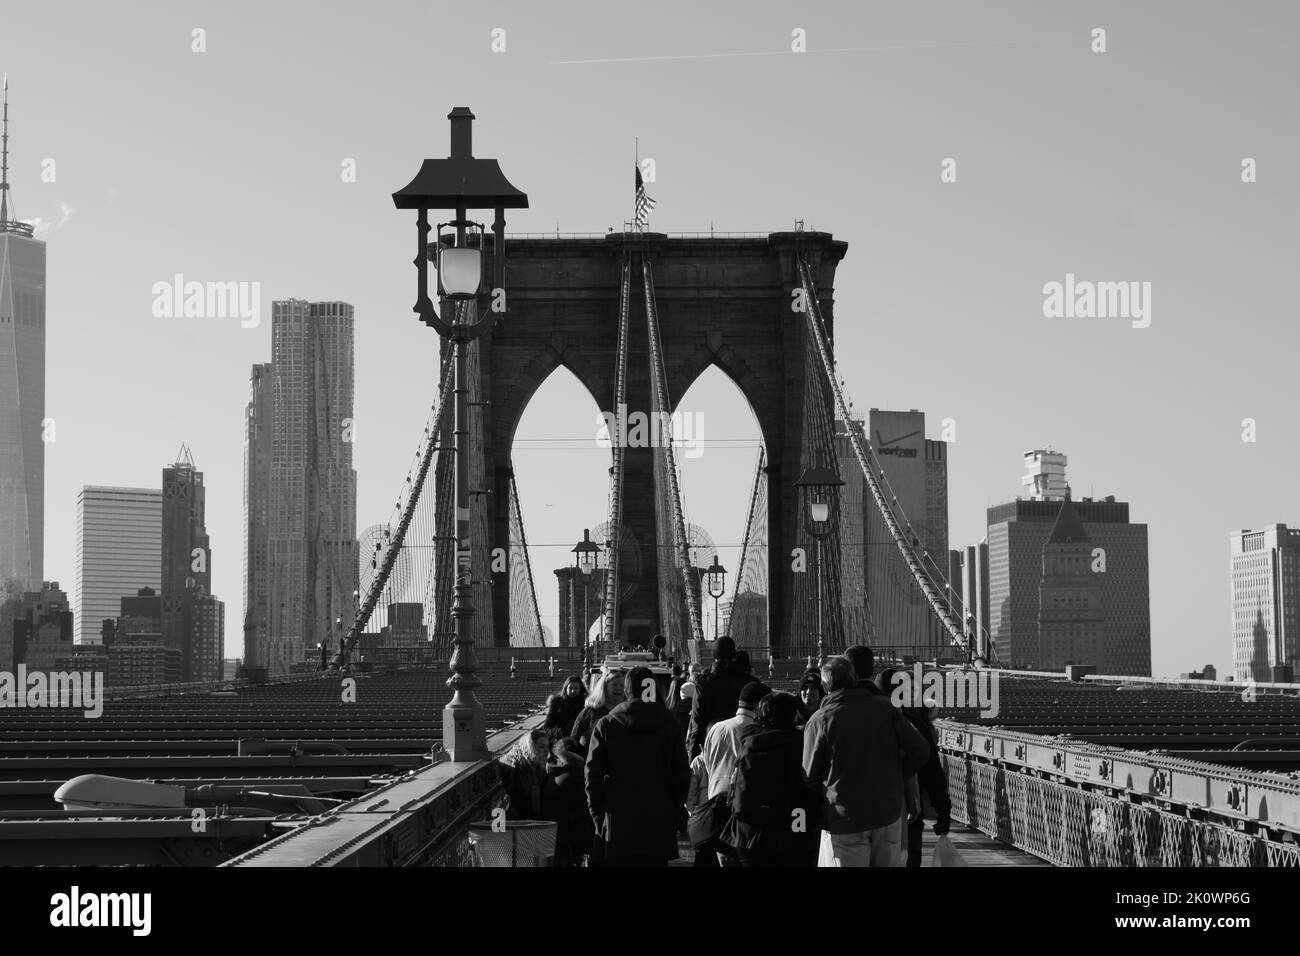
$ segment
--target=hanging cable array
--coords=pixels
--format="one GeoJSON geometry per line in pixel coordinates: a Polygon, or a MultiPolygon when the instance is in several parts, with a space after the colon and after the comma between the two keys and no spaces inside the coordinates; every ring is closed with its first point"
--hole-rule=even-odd
{"type": "Polygon", "coordinates": [[[683,633],[697,641],[702,640],[699,581],[692,566],[673,445],[670,397],[668,393],[651,267],[648,257],[643,256],[642,274],[647,322],[651,384],[652,421],[661,423],[661,438],[655,451],[655,487],[660,500],[656,509],[662,555],[668,539],[673,542],[675,562],[681,576],[681,592],[667,586],[667,577],[660,575],[661,628],[665,629],[675,657],[687,657],[687,649],[682,642],[683,633]],[[679,602],[684,605],[684,616],[675,605],[679,602]]]}
{"type": "MultiPolygon", "coordinates": [[[[385,525],[383,541],[376,542],[371,562],[374,571],[340,653],[342,664],[346,662],[368,624],[381,597],[389,586],[391,577],[405,551],[406,538],[421,499],[428,472],[440,445],[439,441],[449,417],[454,380],[451,364],[444,362],[442,370],[438,401],[431,411],[429,423],[424,430],[422,447],[418,451],[418,468],[413,475],[409,471],[404,488],[394,508],[397,516],[395,528],[391,520],[385,525]]],[[[413,582],[399,580],[394,591],[406,591],[413,582]]],[[[402,572],[401,577],[415,576],[412,570],[402,572]]]]}
{"type": "Polygon", "coordinates": [[[900,507],[873,447],[854,425],[828,346],[826,332],[810,268],[802,255],[798,259],[799,279],[807,307],[805,313],[811,338],[824,375],[833,395],[838,416],[846,425],[844,433],[889,536],[906,565],[908,573],[953,643],[971,652],[970,641],[949,600],[953,595],[947,577],[933,560],[900,507]]]}

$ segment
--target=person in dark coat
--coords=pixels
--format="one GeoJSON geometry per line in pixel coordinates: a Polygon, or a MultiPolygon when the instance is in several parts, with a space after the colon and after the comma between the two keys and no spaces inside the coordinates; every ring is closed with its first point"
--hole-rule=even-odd
{"type": "Polygon", "coordinates": [[[801,682],[798,693],[799,703],[799,712],[796,718],[796,726],[799,730],[804,728],[809,718],[816,712],[825,696],[825,688],[818,669],[809,669],[805,674],[801,682]]]}
{"type": "Polygon", "coordinates": [[[717,721],[735,716],[741,691],[751,679],[742,672],[738,664],[734,640],[727,635],[717,639],[714,644],[714,659],[711,669],[697,681],[693,698],[687,740],[688,753],[691,758],[700,753],[709,727],[717,721]]]}
{"type": "MultiPolygon", "coordinates": [[[[900,711],[930,746],[930,757],[917,773],[915,779],[920,795],[927,797],[936,814],[936,821],[932,831],[938,836],[948,835],[951,828],[951,802],[946,775],[937,745],[933,721],[937,709],[930,706],[903,706],[900,711]]],[[[906,867],[921,867],[922,851],[925,822],[924,815],[918,812],[908,818],[906,867]]],[[[897,690],[893,669],[884,669],[879,678],[880,690],[892,696],[897,690]]]]}
{"type": "Polygon", "coordinates": [[[721,838],[736,852],[742,866],[816,866],[819,848],[819,792],[807,782],[802,765],[804,733],[794,726],[801,707],[797,698],[784,692],[765,695],[758,708],[758,728],[744,739],[735,766],[731,789],[732,816],[721,838]]]}
{"type": "Polygon", "coordinates": [[[557,822],[555,866],[581,866],[586,856],[591,852],[595,831],[587,805],[584,774],[585,766],[576,741],[571,738],[553,740],[541,797],[542,818],[557,822]]]}
{"type": "Polygon", "coordinates": [[[606,865],[664,865],[678,856],[677,834],[684,822],[689,773],[685,754],[679,744],[677,726],[672,714],[659,700],[642,698],[647,684],[653,684],[653,676],[647,667],[632,667],[626,674],[626,700],[597,722],[593,731],[585,771],[588,804],[606,865]]]}
{"type": "Polygon", "coordinates": [[[568,735],[584,706],[587,690],[578,677],[570,676],[565,681],[559,694],[550,696],[547,701],[547,716],[542,728],[556,738],[562,738],[568,735]]]}

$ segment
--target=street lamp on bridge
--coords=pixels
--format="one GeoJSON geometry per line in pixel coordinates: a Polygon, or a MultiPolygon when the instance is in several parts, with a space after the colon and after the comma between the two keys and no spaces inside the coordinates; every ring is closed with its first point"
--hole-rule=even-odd
{"type": "Polygon", "coordinates": [[[726,569],[721,565],[715,552],[712,563],[705,571],[708,593],[714,599],[715,607],[715,642],[720,635],[720,624],[719,601],[725,591],[725,581],[726,569]]]}
{"type": "Polygon", "coordinates": [[[456,583],[454,589],[455,649],[448,665],[453,673],[446,683],[455,693],[443,712],[443,744],[454,762],[472,761],[488,757],[485,713],[473,690],[480,686],[471,625],[474,615],[470,553],[470,521],[468,387],[467,347],[492,327],[498,314],[505,311],[505,208],[528,208],[528,198],[505,178],[496,160],[475,158],[472,154],[472,111],[459,106],[450,112],[450,157],[443,159],[425,159],[414,180],[392,195],[396,209],[417,209],[417,301],[412,311],[454,345],[454,429],[456,536],[456,583]],[[434,258],[440,295],[453,306],[450,322],[439,316],[428,293],[428,262],[434,258]],[[483,280],[485,247],[490,247],[493,273],[489,309],[480,317],[479,295],[483,280]],[[434,257],[430,255],[428,213],[430,209],[454,209],[455,219],[439,224],[434,257]],[[470,209],[492,209],[495,214],[490,243],[483,225],[466,218],[470,209]],[[440,232],[443,225],[454,228],[454,233],[445,237],[440,232]]]}
{"type": "Polygon", "coordinates": [[[824,662],[824,573],[823,566],[824,542],[835,530],[838,518],[838,509],[834,505],[838,490],[844,483],[833,469],[822,465],[806,469],[796,483],[805,515],[805,529],[814,539],[816,547],[817,582],[817,627],[818,667],[824,662]]]}
{"type": "MultiPolygon", "coordinates": [[[[584,529],[584,537],[572,550],[575,555],[575,568],[582,578],[584,598],[583,609],[583,631],[584,661],[589,665],[593,664],[590,657],[590,623],[587,619],[588,597],[588,589],[593,575],[599,566],[601,547],[590,539],[589,529],[584,529]]],[[[570,582],[572,594],[573,582],[571,577],[570,582]]]]}

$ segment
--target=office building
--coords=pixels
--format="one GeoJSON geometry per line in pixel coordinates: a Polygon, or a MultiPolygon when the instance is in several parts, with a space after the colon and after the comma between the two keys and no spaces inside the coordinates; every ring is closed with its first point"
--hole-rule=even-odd
{"type": "Polygon", "coordinates": [[[940,649],[951,642],[913,577],[865,481],[849,437],[849,426],[871,443],[885,476],[882,489],[902,527],[911,529],[913,549],[918,556],[927,551],[931,557],[930,571],[937,577],[948,571],[947,463],[945,442],[925,438],[925,413],[918,411],[890,411],[872,408],[866,422],[836,423],[837,469],[842,480],[839,518],[841,594],[846,639],[885,646],[940,649]]]}
{"type": "Polygon", "coordinates": [[[2,635],[4,648],[0,652],[0,671],[11,671],[19,664],[24,664],[31,670],[58,670],[57,663],[60,659],[71,656],[73,644],[73,620],[66,593],[60,588],[59,582],[43,582],[39,590],[23,593],[16,619],[12,622],[10,634],[2,635]]]}
{"type": "Polygon", "coordinates": [[[1039,666],[1048,670],[1061,670],[1073,664],[1096,665],[1102,645],[1104,620],[1101,605],[1101,574],[1093,571],[1093,544],[1077,513],[1073,503],[1067,495],[1062,501],[1055,521],[1042,553],[1042,573],[1039,590],[1039,666]]]}
{"type": "Polygon", "coordinates": [[[111,635],[108,651],[107,683],[114,688],[149,686],[182,682],[185,678],[181,649],[165,646],[163,638],[163,604],[161,596],[152,588],[141,588],[133,595],[120,598],[120,613],[115,627],[106,629],[111,635]]]}
{"type": "MultiPolygon", "coordinates": [[[[1048,660],[1056,660],[1057,652],[1043,647],[1040,628],[1046,554],[1054,559],[1046,562],[1053,571],[1047,591],[1051,641],[1059,641],[1064,633],[1084,634],[1079,628],[1095,624],[1090,617],[1071,622],[1064,616],[1052,613],[1051,600],[1064,600],[1079,580],[1068,586],[1061,580],[1059,558],[1082,559],[1082,542],[1072,542],[1069,549],[1045,552],[1069,491],[1062,472],[1053,471],[1055,461],[1065,461],[1063,454],[1031,452],[1041,458],[1038,467],[1046,477],[1031,484],[1040,497],[1019,499],[987,509],[989,629],[998,659],[1007,666],[1046,669],[1048,660]]],[[[1148,548],[1147,525],[1130,522],[1129,505],[1111,496],[1070,502],[1088,543],[1088,573],[1095,576],[1100,613],[1100,637],[1094,660],[1098,674],[1149,676],[1151,671],[1148,548]]],[[[1094,599],[1094,595],[1073,594],[1073,600],[1094,599]]],[[[1072,610],[1092,612],[1097,608],[1076,606],[1072,610]]]]}
{"type": "Polygon", "coordinates": [[[98,643],[103,619],[117,616],[121,599],[147,587],[157,591],[160,587],[162,524],[162,490],[152,489],[85,486],[77,498],[75,555],[76,569],[72,606],[77,643],[98,643]]]}
{"type": "Polygon", "coordinates": [[[1230,545],[1231,605],[1233,644],[1233,670],[1236,681],[1290,681],[1299,670],[1297,631],[1300,623],[1300,529],[1290,529],[1286,524],[1273,524],[1258,530],[1243,530],[1232,535],[1230,545]]]}
{"type": "Polygon", "coordinates": [[[163,469],[161,574],[162,630],[164,645],[180,651],[186,681],[213,680],[212,637],[205,629],[210,626],[214,599],[211,593],[212,551],[205,525],[206,496],[202,472],[197,469],[188,449],[183,447],[176,463],[163,469]]]}

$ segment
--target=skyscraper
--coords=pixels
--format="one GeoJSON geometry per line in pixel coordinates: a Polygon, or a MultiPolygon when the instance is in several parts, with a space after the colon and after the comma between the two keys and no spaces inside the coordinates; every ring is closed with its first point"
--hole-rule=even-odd
{"type": "Polygon", "coordinates": [[[185,681],[218,680],[224,640],[214,649],[210,626],[215,619],[224,620],[224,607],[211,593],[212,552],[205,524],[205,491],[202,472],[198,471],[188,449],[183,447],[176,463],[163,469],[161,573],[162,628],[164,645],[180,651],[185,681]]]}
{"type": "MultiPolygon", "coordinates": [[[[1083,559],[1082,542],[1069,542],[1079,547],[1047,549],[1066,500],[1063,471],[1056,481],[1045,483],[1045,488],[1063,491],[1059,499],[1045,489],[1043,498],[1021,499],[988,508],[988,629],[1000,662],[1014,667],[1049,667],[1040,634],[1045,569],[1052,572],[1046,589],[1052,641],[1063,634],[1082,634],[1083,618],[1071,623],[1066,615],[1054,614],[1051,602],[1069,597],[1076,601],[1073,610],[1090,610],[1076,602],[1092,598],[1063,585],[1057,558],[1083,559]]],[[[1147,526],[1129,521],[1129,505],[1110,496],[1098,501],[1087,498],[1069,502],[1089,543],[1087,569],[1099,591],[1100,637],[1094,660],[1099,674],[1146,676],[1151,674],[1148,544],[1147,526]]]]}
{"type": "MultiPolygon", "coordinates": [[[[846,423],[836,422],[838,471],[845,484],[840,490],[841,599],[848,636],[865,643],[934,647],[948,644],[947,632],[936,620],[921,590],[915,583],[862,477],[861,469],[851,447],[846,423]]],[[[925,438],[925,413],[918,411],[891,411],[872,408],[866,423],[866,434],[885,473],[885,494],[893,499],[897,518],[906,518],[916,536],[915,551],[928,551],[934,562],[930,570],[946,573],[948,557],[947,480],[946,442],[925,438]]],[[[863,435],[863,422],[851,423],[863,435]]]]}
{"type": "Polygon", "coordinates": [[[1039,590],[1039,666],[1052,670],[1062,669],[1071,664],[1097,664],[1103,640],[1100,575],[1092,570],[1094,562],[1092,542],[1068,494],[1063,500],[1042,554],[1042,574],[1039,590]]]}
{"type": "Polygon", "coordinates": [[[0,152],[0,582],[16,578],[24,588],[40,589],[43,576],[44,492],[44,438],[46,245],[34,237],[33,226],[10,218],[8,171],[8,83],[6,74],[0,152]]]}
{"type": "Polygon", "coordinates": [[[134,595],[142,588],[160,589],[162,522],[162,493],[160,489],[122,488],[85,486],[78,495],[76,522],[76,572],[73,597],[74,629],[78,643],[99,643],[103,619],[119,616],[121,598],[134,595]]]}
{"type": "Polygon", "coordinates": [[[1284,524],[1274,524],[1255,531],[1245,530],[1232,534],[1230,549],[1234,679],[1260,681],[1291,680],[1300,668],[1300,643],[1296,639],[1300,624],[1300,529],[1290,529],[1284,524]]]}
{"type": "Polygon", "coordinates": [[[245,521],[243,578],[244,604],[244,663],[255,667],[265,666],[264,657],[268,632],[270,481],[273,446],[273,380],[271,363],[263,363],[252,366],[249,396],[245,418],[244,476],[244,517],[245,521]]]}
{"type": "Polygon", "coordinates": [[[337,642],[337,619],[349,625],[356,610],[359,559],[356,531],[356,475],[352,467],[353,363],[353,307],[345,302],[275,301],[272,328],[272,448],[269,482],[268,632],[263,663],[272,675],[286,672],[325,639],[337,642]]]}

